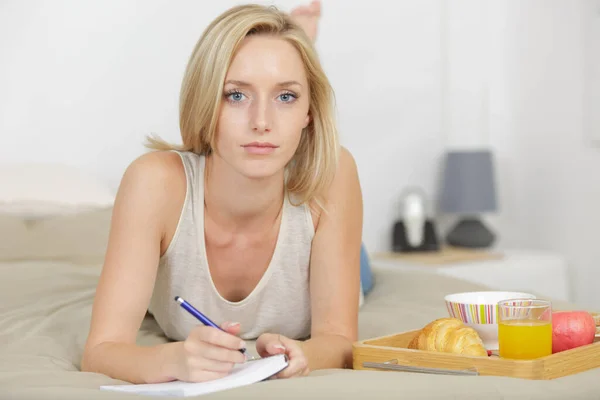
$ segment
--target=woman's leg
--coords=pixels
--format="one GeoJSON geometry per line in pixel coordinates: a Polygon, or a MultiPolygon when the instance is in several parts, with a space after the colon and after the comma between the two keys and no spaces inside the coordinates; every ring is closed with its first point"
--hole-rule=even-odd
{"type": "Polygon", "coordinates": [[[316,40],[319,20],[321,15],[321,2],[317,0],[310,3],[310,4],[297,7],[291,11],[291,15],[300,26],[304,29],[306,33],[311,39],[314,43],[316,40]]]}

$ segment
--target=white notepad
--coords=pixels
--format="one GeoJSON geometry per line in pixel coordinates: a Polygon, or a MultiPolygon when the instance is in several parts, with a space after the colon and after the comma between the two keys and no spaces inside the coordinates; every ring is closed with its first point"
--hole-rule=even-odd
{"type": "Polygon", "coordinates": [[[252,384],[266,379],[276,374],[285,368],[288,364],[286,356],[282,354],[263,358],[253,361],[248,361],[243,364],[237,364],[228,376],[212,381],[197,383],[193,383],[178,381],[154,384],[133,384],[106,386],[101,386],[100,389],[127,392],[147,395],[184,397],[201,395],[252,384]]]}

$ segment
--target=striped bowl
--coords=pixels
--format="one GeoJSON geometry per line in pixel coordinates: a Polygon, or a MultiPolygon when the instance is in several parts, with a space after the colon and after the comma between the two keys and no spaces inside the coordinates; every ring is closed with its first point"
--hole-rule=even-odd
{"type": "Polygon", "coordinates": [[[450,317],[459,319],[468,326],[470,326],[478,332],[488,350],[498,350],[498,302],[503,300],[512,299],[534,299],[537,297],[532,294],[520,292],[494,291],[484,291],[482,292],[468,292],[451,294],[443,297],[450,317]]]}
{"type": "Polygon", "coordinates": [[[461,320],[465,323],[472,324],[498,324],[497,317],[498,314],[497,305],[499,301],[510,299],[536,299],[534,295],[528,293],[518,292],[490,291],[472,292],[458,293],[447,295],[444,299],[450,316],[461,320]]]}

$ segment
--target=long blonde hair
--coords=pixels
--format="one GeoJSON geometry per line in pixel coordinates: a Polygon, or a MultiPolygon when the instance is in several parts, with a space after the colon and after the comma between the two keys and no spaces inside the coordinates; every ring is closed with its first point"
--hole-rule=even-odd
{"type": "Polygon", "coordinates": [[[275,35],[290,42],[298,51],[305,66],[310,91],[309,124],[303,131],[296,153],[286,168],[286,189],[296,196],[300,204],[314,200],[322,206],[322,196],[333,180],[339,159],[339,142],[334,113],[334,95],[333,90],[324,72],[312,43],[303,30],[286,14],[272,6],[242,5],[229,9],[214,20],[206,29],[193,50],[184,75],[180,95],[180,128],[183,145],[169,144],[156,137],[148,137],[147,147],[157,150],[170,150],[191,151],[198,154],[210,154],[215,147],[215,139],[224,82],[231,61],[245,36],[262,34],[275,35]]]}

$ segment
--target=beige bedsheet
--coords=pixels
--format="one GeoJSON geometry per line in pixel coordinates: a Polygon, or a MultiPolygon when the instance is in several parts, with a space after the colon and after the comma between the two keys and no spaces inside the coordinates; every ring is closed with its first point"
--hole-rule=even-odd
{"type": "MultiPolygon", "coordinates": [[[[95,285],[99,272],[98,265],[75,265],[58,262],[22,262],[18,263],[0,263],[0,399],[91,399],[117,400],[137,398],[142,396],[98,390],[100,385],[122,383],[99,374],[83,373],[78,370],[81,353],[86,337],[95,285]]],[[[299,399],[336,398],[345,399],[371,399],[388,398],[423,399],[600,399],[600,369],[552,381],[533,381],[493,377],[465,377],[419,374],[405,372],[334,370],[315,371],[308,377],[264,382],[206,396],[201,398],[276,399],[290,398],[299,399]]],[[[449,278],[416,273],[394,273],[386,271],[376,271],[376,289],[367,298],[360,315],[360,339],[417,328],[435,318],[446,315],[442,298],[445,293],[481,289],[480,286],[449,278]]],[[[139,336],[139,342],[143,344],[157,343],[164,340],[153,321],[148,318],[139,336]]],[[[561,303],[560,307],[573,307],[561,303]]]]}

